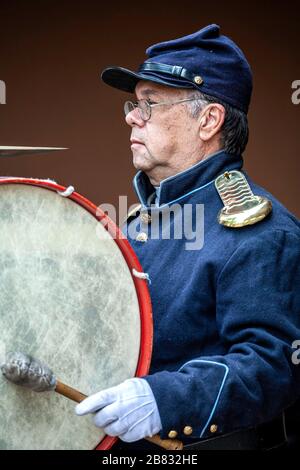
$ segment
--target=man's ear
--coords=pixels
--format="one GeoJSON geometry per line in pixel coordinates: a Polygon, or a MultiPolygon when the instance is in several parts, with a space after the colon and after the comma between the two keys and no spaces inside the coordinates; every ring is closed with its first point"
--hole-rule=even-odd
{"type": "Polygon", "coordinates": [[[208,141],[215,135],[219,132],[224,122],[225,118],[225,108],[220,104],[216,103],[212,103],[206,107],[202,116],[200,119],[199,128],[199,132],[200,138],[204,141],[208,141]]]}

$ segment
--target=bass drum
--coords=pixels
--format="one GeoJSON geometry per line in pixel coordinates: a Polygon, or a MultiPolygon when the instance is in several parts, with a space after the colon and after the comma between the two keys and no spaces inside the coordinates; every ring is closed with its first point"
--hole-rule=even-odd
{"type": "MultiPolygon", "coordinates": [[[[87,395],[118,384],[128,378],[147,374],[150,365],[152,342],[152,322],[150,298],[146,281],[136,276],[142,269],[136,256],[128,242],[116,226],[105,214],[89,201],[77,193],[68,194],[65,188],[51,181],[19,178],[1,178],[0,186],[0,361],[3,362],[7,351],[21,351],[31,355],[48,365],[58,379],[87,395]]],[[[1,373],[0,382],[0,449],[109,449],[116,440],[94,426],[90,416],[78,418],[74,411],[75,403],[53,391],[37,393],[8,382],[1,373]]]]}

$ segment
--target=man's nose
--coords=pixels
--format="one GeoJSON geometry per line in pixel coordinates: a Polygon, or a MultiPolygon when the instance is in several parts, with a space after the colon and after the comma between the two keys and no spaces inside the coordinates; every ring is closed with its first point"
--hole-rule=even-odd
{"type": "Polygon", "coordinates": [[[127,124],[132,127],[136,125],[137,126],[142,127],[145,123],[145,121],[141,118],[139,110],[136,108],[135,108],[126,115],[125,118],[127,124]]]}

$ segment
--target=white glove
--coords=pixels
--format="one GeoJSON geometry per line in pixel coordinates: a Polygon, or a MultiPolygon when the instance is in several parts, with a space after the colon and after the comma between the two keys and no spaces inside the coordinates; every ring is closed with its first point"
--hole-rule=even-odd
{"type": "Polygon", "coordinates": [[[139,440],[145,437],[150,437],[161,430],[162,426],[157,404],[150,386],[147,381],[139,378],[127,379],[119,385],[99,392],[90,396],[77,405],[75,410],[77,415],[83,415],[96,412],[94,418],[94,422],[96,426],[103,428],[105,433],[111,436],[118,436],[122,441],[131,442],[139,440]]]}

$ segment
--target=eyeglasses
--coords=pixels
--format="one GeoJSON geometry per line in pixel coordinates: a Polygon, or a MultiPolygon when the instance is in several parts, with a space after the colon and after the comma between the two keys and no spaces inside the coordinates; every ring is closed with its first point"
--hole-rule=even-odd
{"type": "Polygon", "coordinates": [[[184,99],[172,102],[166,102],[152,103],[148,100],[146,99],[142,99],[134,102],[130,101],[126,101],[124,105],[124,109],[125,115],[126,116],[131,112],[137,108],[140,116],[143,121],[147,121],[150,119],[153,106],[154,107],[164,105],[174,105],[180,103],[196,100],[200,98],[191,98],[187,99],[184,99]]]}

